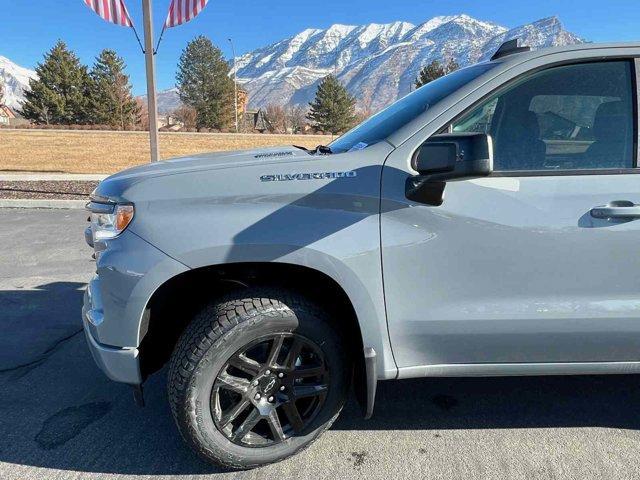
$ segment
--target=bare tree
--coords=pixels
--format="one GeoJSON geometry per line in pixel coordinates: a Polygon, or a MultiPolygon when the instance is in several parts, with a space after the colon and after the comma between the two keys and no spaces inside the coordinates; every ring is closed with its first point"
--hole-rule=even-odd
{"type": "Polygon", "coordinates": [[[291,132],[295,134],[304,132],[305,127],[307,123],[306,117],[307,111],[302,105],[295,105],[287,108],[286,113],[287,122],[291,132]]]}
{"type": "Polygon", "coordinates": [[[173,111],[172,115],[179,121],[183,123],[185,128],[190,129],[196,128],[197,120],[197,112],[195,108],[183,105],[173,111]]]}
{"type": "MultiPolygon", "coordinates": [[[[290,133],[294,134],[304,132],[305,127],[308,123],[306,118],[307,110],[304,106],[300,105],[287,106],[283,106],[275,104],[270,104],[263,110],[268,133],[281,134],[290,133]]],[[[251,132],[253,126],[251,125],[249,129],[251,132]]]]}
{"type": "Polygon", "coordinates": [[[276,133],[281,134],[287,132],[287,118],[284,107],[279,105],[271,104],[266,107],[265,112],[267,123],[267,128],[270,133],[276,133]]]}
{"type": "Polygon", "coordinates": [[[148,107],[147,102],[140,98],[136,98],[136,103],[138,107],[138,113],[136,121],[136,125],[144,130],[149,130],[149,118],[148,107]]]}

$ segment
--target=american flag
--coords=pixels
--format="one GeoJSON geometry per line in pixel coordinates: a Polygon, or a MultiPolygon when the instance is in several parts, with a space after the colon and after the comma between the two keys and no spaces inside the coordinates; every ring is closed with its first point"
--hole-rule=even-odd
{"type": "Polygon", "coordinates": [[[172,0],[169,8],[169,12],[165,24],[165,28],[169,28],[177,26],[190,21],[194,18],[204,9],[208,2],[208,0],[172,0]]]}
{"type": "Polygon", "coordinates": [[[103,19],[108,22],[127,27],[133,27],[133,23],[130,17],[127,9],[124,0],[83,0],[85,4],[103,19]]]}

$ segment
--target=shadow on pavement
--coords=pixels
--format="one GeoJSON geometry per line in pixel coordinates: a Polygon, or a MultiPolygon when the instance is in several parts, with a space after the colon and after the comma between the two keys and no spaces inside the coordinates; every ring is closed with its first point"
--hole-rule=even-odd
{"type": "Polygon", "coordinates": [[[417,379],[383,382],[379,383],[374,418],[368,422],[352,415],[342,415],[333,428],[348,430],[411,430],[476,429],[553,428],[586,427],[604,427],[636,430],[640,428],[640,388],[638,375],[603,376],[545,377],[457,378],[417,379]]]}
{"type": "MultiPolygon", "coordinates": [[[[174,425],[166,398],[165,370],[150,378],[146,385],[147,408],[139,410],[134,404],[128,387],[110,382],[95,367],[82,337],[77,335],[58,345],[50,355],[33,365],[0,374],[0,462],[78,472],[141,475],[165,475],[222,473],[217,469],[199,460],[183,443],[174,425]]],[[[482,378],[472,379],[422,379],[380,383],[374,418],[364,421],[352,399],[328,435],[336,435],[340,431],[415,430],[427,440],[442,430],[595,427],[606,427],[637,430],[640,426],[640,393],[637,376],[482,378]]],[[[46,330],[48,323],[35,321],[55,309],[60,301],[66,306],[55,314],[78,318],[80,284],[43,286],[40,290],[0,292],[0,305],[32,304],[30,334],[38,338],[38,325],[46,330]]],[[[7,316],[0,319],[0,327],[4,328],[7,316]]]]}
{"type": "Polygon", "coordinates": [[[58,342],[80,332],[81,328],[80,312],[85,284],[77,282],[53,282],[22,290],[0,290],[0,352],[0,372],[36,363],[44,359],[55,349],[58,342]]]}

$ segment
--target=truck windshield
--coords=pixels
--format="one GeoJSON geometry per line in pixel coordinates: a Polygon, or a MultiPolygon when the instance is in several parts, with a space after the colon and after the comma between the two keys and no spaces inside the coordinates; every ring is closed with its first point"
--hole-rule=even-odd
{"type": "Polygon", "coordinates": [[[418,89],[389,106],[346,133],[328,145],[333,153],[341,153],[353,150],[360,150],[383,140],[402,127],[423,113],[430,107],[468,83],[495,67],[496,63],[491,62],[477,65],[458,70],[450,74],[433,81],[418,89]]]}

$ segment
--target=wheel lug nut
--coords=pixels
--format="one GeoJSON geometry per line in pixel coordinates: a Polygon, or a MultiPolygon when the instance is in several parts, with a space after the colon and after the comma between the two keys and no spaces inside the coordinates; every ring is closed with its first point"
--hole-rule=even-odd
{"type": "Polygon", "coordinates": [[[265,374],[268,375],[271,373],[270,370],[266,370],[265,374]]]}
{"type": "Polygon", "coordinates": [[[283,378],[284,376],[284,374],[283,373],[279,373],[278,376],[279,378],[283,378]]]}
{"type": "Polygon", "coordinates": [[[274,401],[274,397],[272,396],[268,398],[269,403],[270,402],[273,402],[274,401]]]}
{"type": "Polygon", "coordinates": [[[258,400],[262,397],[261,396],[259,393],[255,395],[255,399],[258,400]]]}
{"type": "Polygon", "coordinates": [[[281,386],[280,389],[280,391],[284,391],[285,390],[285,386],[281,386]]]}

